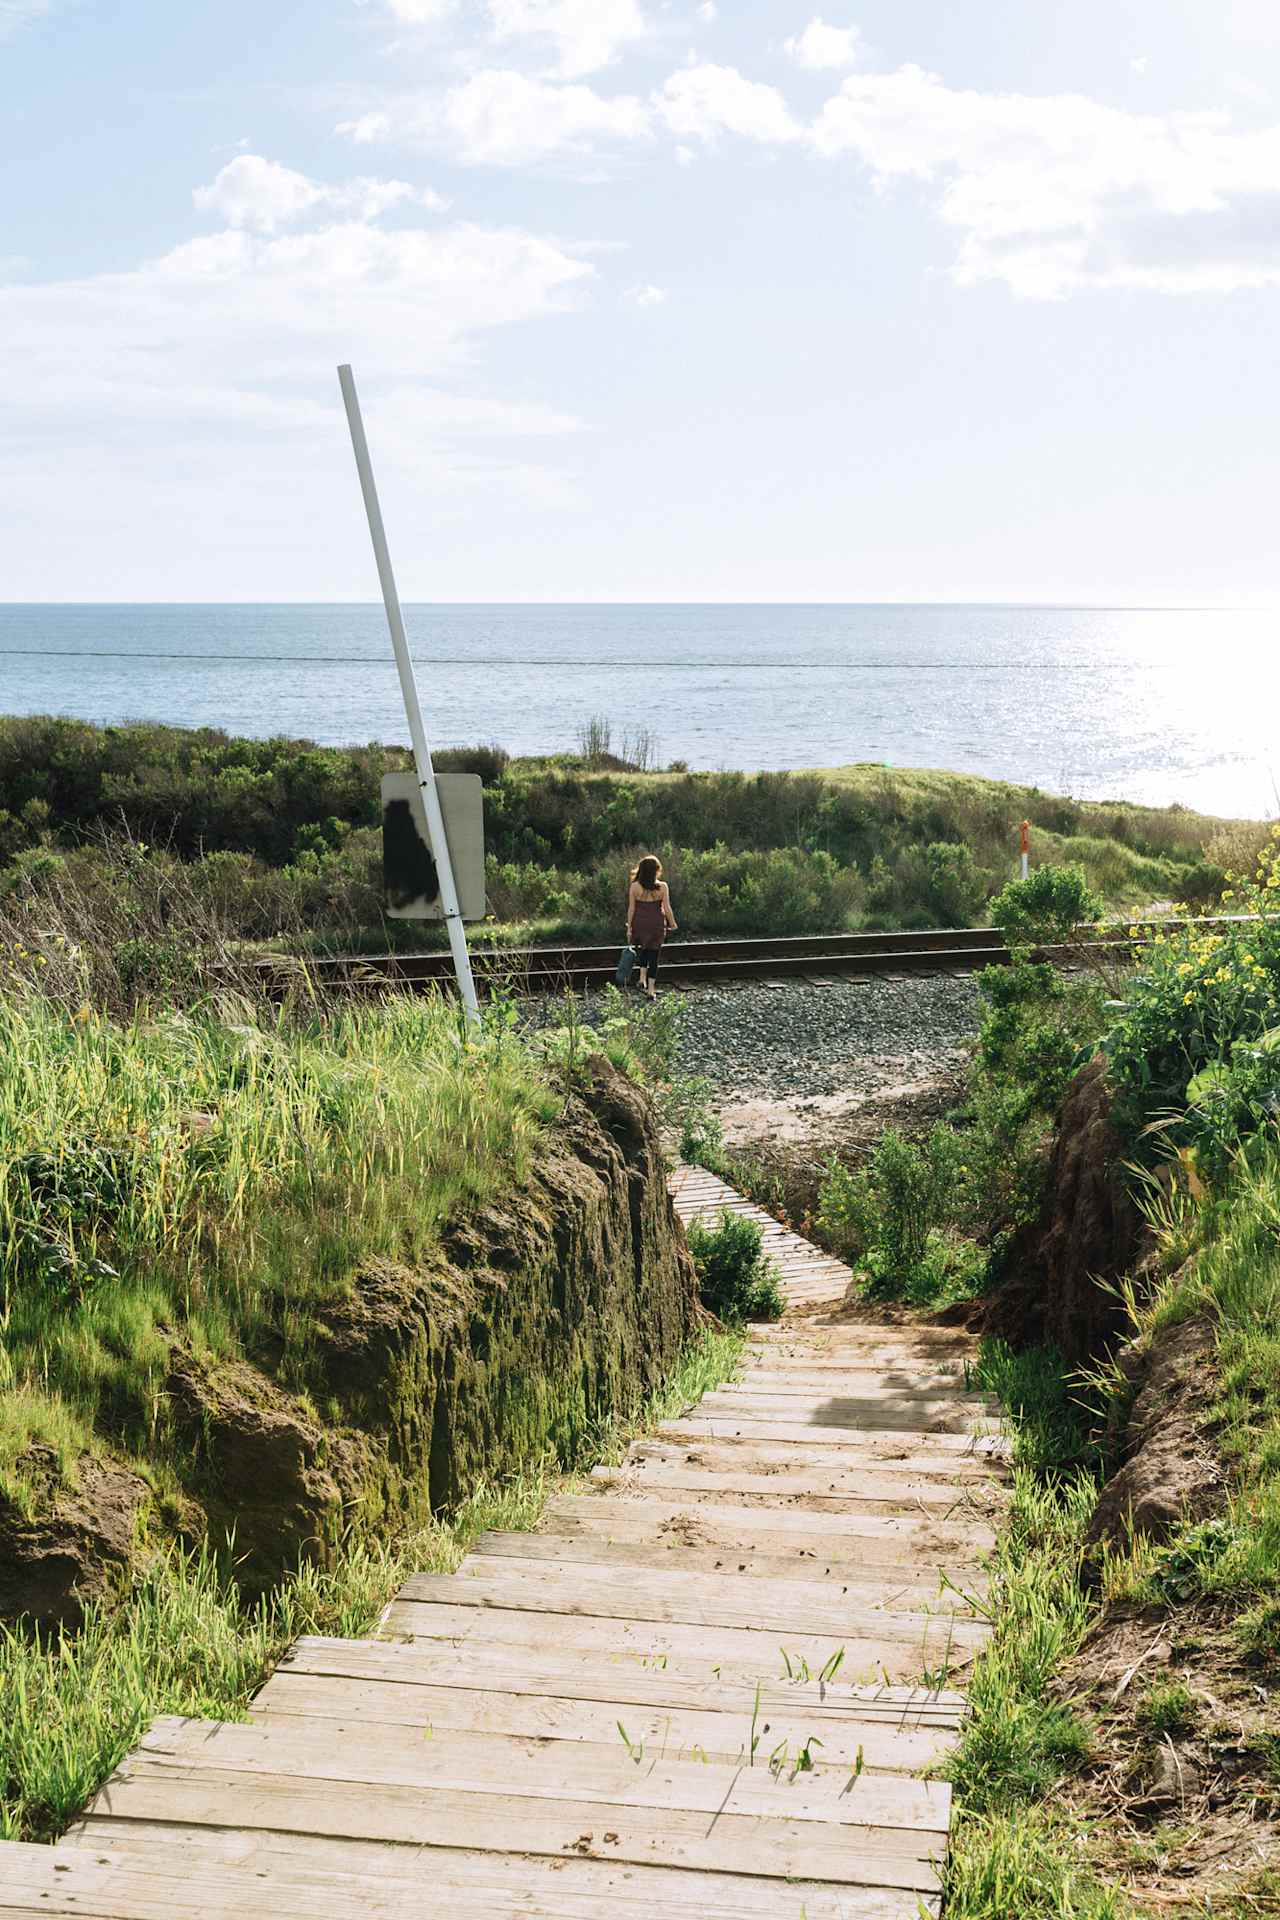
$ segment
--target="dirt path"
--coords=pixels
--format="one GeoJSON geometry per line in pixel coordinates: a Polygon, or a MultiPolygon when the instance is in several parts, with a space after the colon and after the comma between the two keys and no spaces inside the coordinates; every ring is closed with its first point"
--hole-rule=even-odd
{"type": "Polygon", "coordinates": [[[537,1532],[483,1535],[455,1575],[411,1578],[370,1641],[304,1639],[258,1697],[248,1725],[159,1719],[60,1846],[5,1848],[0,1915],[113,1920],[240,1920],[245,1914],[355,1920],[384,1915],[615,1920],[906,1920],[935,1912],[950,1815],[950,1788],[926,1775],[957,1738],[966,1673],[989,1629],[954,1589],[981,1592],[981,1562],[1002,1506],[1002,1453],[993,1405],[964,1389],[965,1336],[945,1329],[904,1329],[843,1308],[849,1271],[699,1170],[680,1168],[672,1188],[683,1219],[729,1205],[760,1220],[790,1303],[782,1324],[753,1330],[741,1376],[633,1445],[619,1469],[597,1469],[583,1489],[551,1500],[537,1532]]]}

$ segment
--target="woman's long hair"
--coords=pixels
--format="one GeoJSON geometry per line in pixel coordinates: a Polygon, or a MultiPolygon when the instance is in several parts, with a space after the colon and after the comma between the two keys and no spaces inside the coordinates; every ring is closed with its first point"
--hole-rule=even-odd
{"type": "Polygon", "coordinates": [[[637,882],[642,890],[648,892],[656,888],[662,876],[662,864],[655,856],[644,856],[639,861],[631,876],[633,881],[637,882]]]}

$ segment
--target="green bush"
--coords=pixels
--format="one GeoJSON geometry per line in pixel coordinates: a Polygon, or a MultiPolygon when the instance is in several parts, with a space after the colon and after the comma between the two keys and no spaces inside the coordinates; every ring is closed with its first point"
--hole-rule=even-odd
{"type": "Polygon", "coordinates": [[[948,1231],[956,1201],[961,1141],[950,1128],[939,1126],[924,1141],[912,1142],[893,1129],[887,1129],[867,1167],[854,1171],[837,1161],[830,1162],[819,1199],[817,1224],[828,1245],[862,1271],[864,1296],[873,1299],[906,1299],[918,1305],[967,1296],[978,1288],[985,1261],[979,1251],[948,1231]]]}
{"type": "Polygon", "coordinates": [[[1144,1140],[1148,1151],[1158,1138],[1197,1156],[1205,1173],[1219,1173],[1239,1145],[1280,1116],[1280,851],[1264,854],[1258,876],[1227,897],[1254,919],[1212,928],[1195,925],[1163,935],[1135,952],[1135,965],[1111,1011],[1103,1042],[1117,1094],[1117,1118],[1135,1141],[1144,1140]]]}
{"type": "Polygon", "coordinates": [[[1034,870],[1027,879],[1009,883],[992,903],[991,916],[1011,950],[1067,943],[1078,929],[1097,923],[1102,917],[1103,903],[1092,889],[1082,867],[1045,865],[1034,870]]]}
{"type": "Polygon", "coordinates": [[[979,920],[986,897],[987,890],[970,848],[962,843],[939,841],[928,845],[925,856],[927,871],[927,904],[941,927],[970,927],[979,920]]]}
{"type": "Polygon", "coordinates": [[[761,1228],[753,1221],[725,1207],[714,1229],[696,1220],[687,1227],[688,1244],[698,1272],[701,1300],[707,1309],[729,1323],[779,1320],[785,1308],[775,1265],[764,1256],[761,1228]]]}

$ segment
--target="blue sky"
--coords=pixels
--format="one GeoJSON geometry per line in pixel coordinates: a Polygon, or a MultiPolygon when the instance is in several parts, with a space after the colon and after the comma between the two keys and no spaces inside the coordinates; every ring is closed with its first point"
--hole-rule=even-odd
{"type": "Polygon", "coordinates": [[[1075,0],[1070,8],[1002,0],[961,8],[923,0],[766,0],[224,0],[217,8],[90,0],[0,0],[0,339],[0,599],[370,599],[374,585],[333,367],[355,363],[405,597],[451,599],[1021,599],[1099,603],[1270,603],[1280,596],[1273,502],[1280,424],[1280,10],[1267,0],[1075,0]]]}

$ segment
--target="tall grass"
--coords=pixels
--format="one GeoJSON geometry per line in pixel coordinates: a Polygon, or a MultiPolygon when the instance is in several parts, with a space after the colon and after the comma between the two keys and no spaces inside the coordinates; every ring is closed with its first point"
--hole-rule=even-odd
{"type": "Polygon", "coordinates": [[[74,1013],[30,990],[0,998],[0,1485],[9,1485],[22,1450],[38,1438],[65,1459],[99,1425],[153,1455],[162,1439],[166,1412],[160,1390],[173,1330],[208,1354],[237,1354],[268,1338],[283,1343],[285,1384],[305,1385],[309,1334],[317,1309],[343,1294],[359,1264],[379,1255],[411,1263],[427,1259],[444,1221],[524,1177],[534,1141],[557,1107],[540,1067],[500,1024],[464,1033],[453,1010],[434,1000],[402,998],[343,1008],[288,1013],[246,1000],[112,1021],[85,1002],[74,1013]]]}
{"type": "Polygon", "coordinates": [[[1128,1598],[1150,1601],[1204,1599],[1229,1607],[1245,1652],[1271,1666],[1280,1661],[1280,1143],[1271,1132],[1254,1141],[1217,1192],[1203,1190],[1198,1203],[1168,1200],[1153,1210],[1171,1277],[1148,1301],[1134,1306],[1137,1335],[1150,1337],[1195,1317],[1207,1320],[1213,1330],[1216,1364],[1213,1399],[1205,1419],[1224,1470],[1225,1498],[1220,1511],[1187,1524],[1162,1548],[1140,1544],[1114,1575],[1128,1598]]]}
{"type": "Polygon", "coordinates": [[[1055,1464],[1085,1453],[1061,1371],[1051,1355],[1011,1355],[1007,1347],[984,1347],[977,1383],[1001,1394],[1015,1439],[1014,1487],[1009,1517],[994,1556],[991,1598],[993,1633],[974,1666],[963,1738],[946,1771],[954,1784],[956,1813],[946,1876],[946,1912],[954,1920],[1121,1920],[1128,1908],[1119,1896],[1100,1887],[1079,1864],[1069,1823],[1054,1809],[1052,1794],[1060,1779],[1088,1758],[1090,1733],[1072,1705],[1053,1690],[1061,1668],[1084,1640],[1094,1609],[1079,1579],[1084,1535],[1096,1501],[1096,1484],[1089,1471],[1055,1464]]]}

